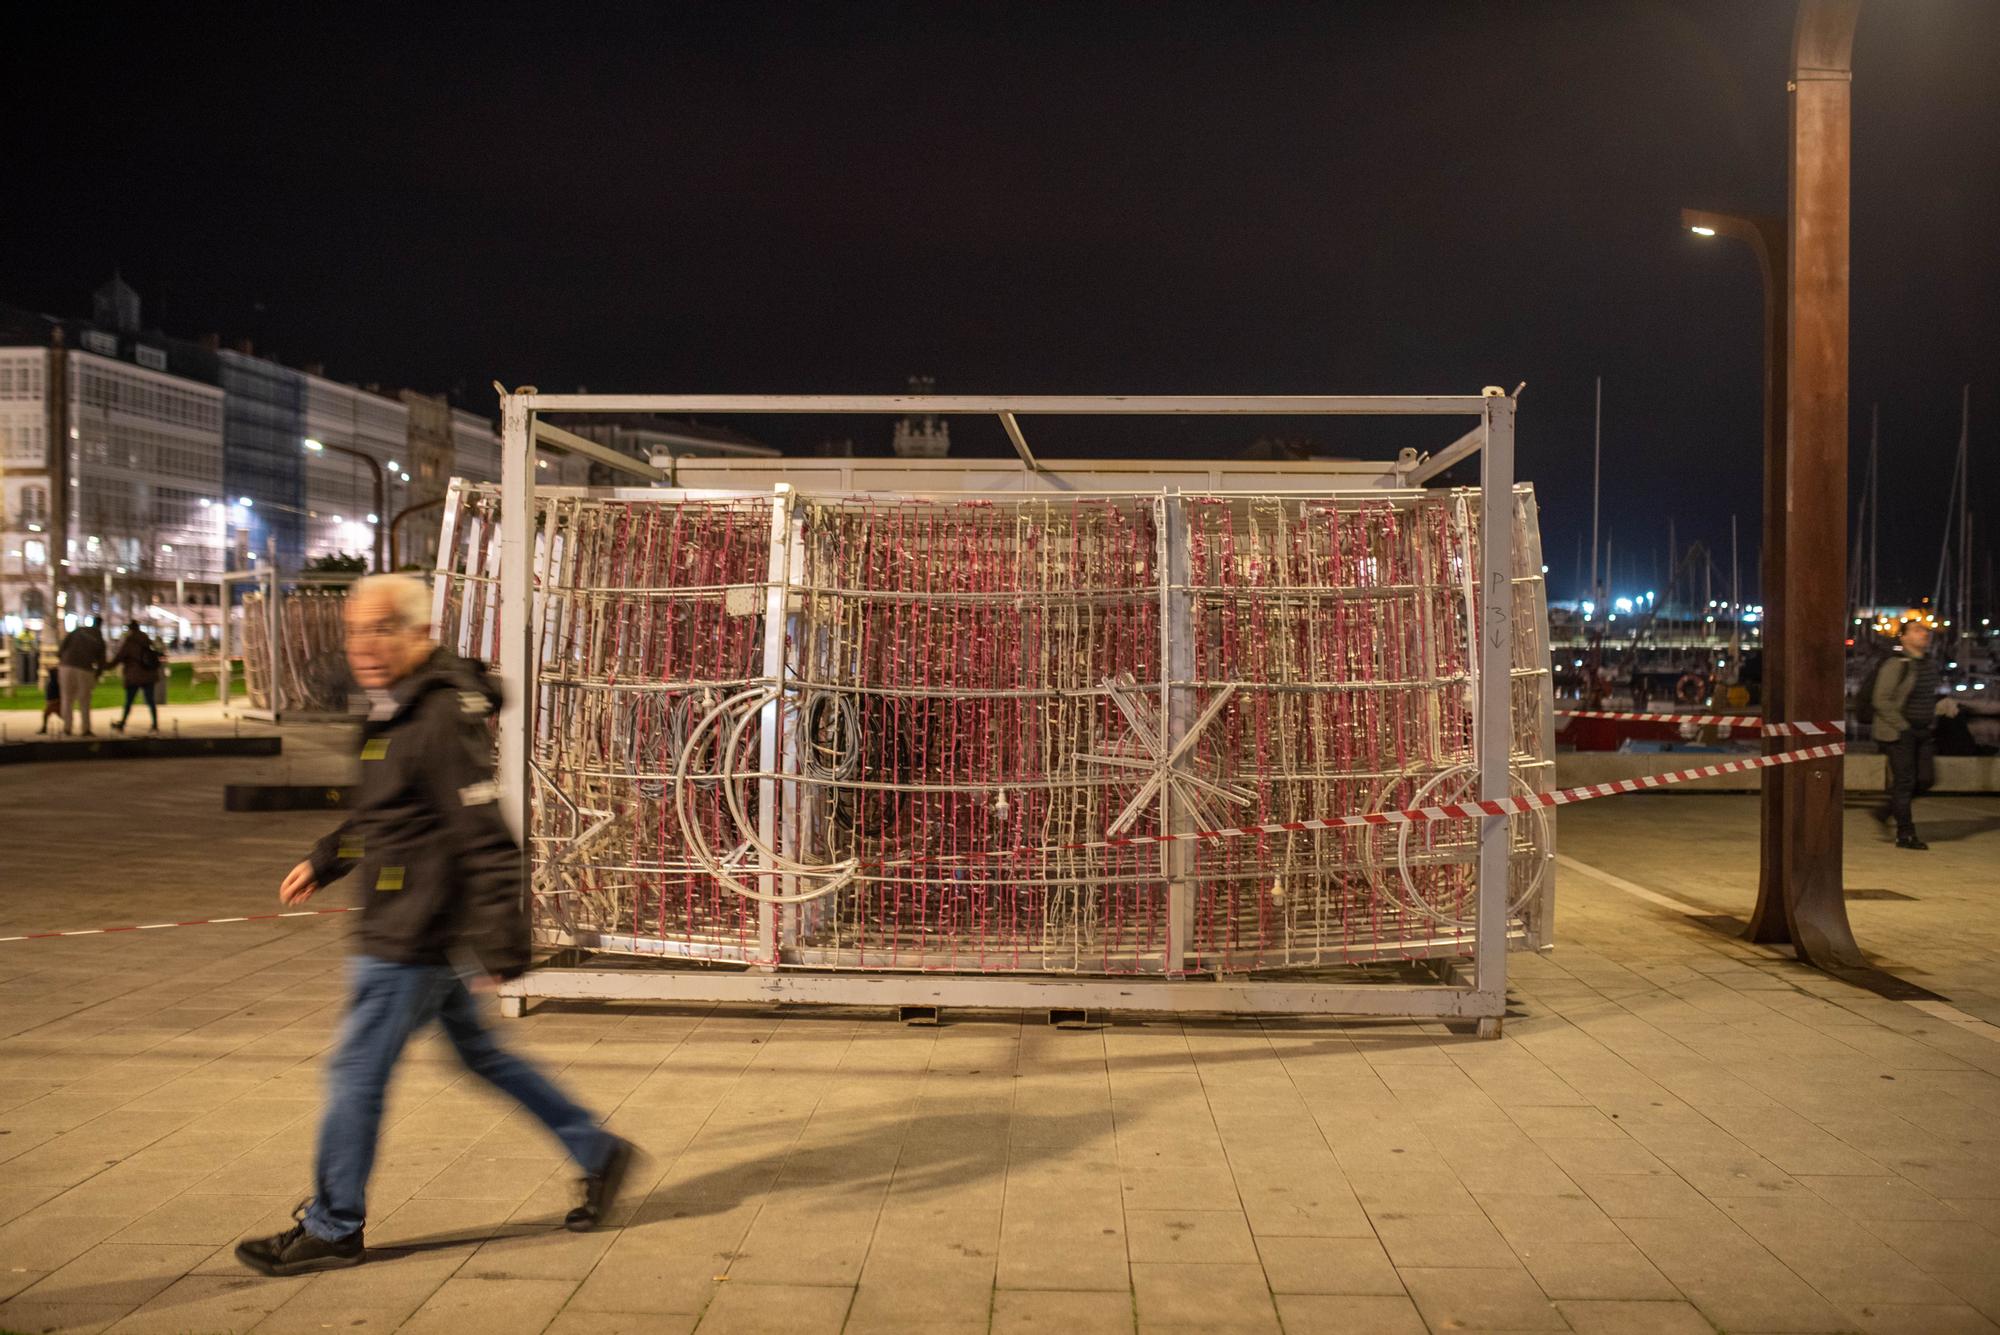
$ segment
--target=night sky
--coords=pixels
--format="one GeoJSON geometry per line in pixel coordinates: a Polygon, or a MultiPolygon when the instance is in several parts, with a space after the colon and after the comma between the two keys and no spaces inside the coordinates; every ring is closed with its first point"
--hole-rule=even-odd
{"type": "MultiPolygon", "coordinates": [[[[1554,591],[1569,592],[1588,518],[1592,376],[1605,377],[1605,527],[1616,540],[1620,589],[1651,586],[1670,516],[1726,553],[1730,513],[1742,515],[1744,570],[1754,570],[1759,487],[1760,297],[1749,253],[1679,231],[1681,205],[1782,213],[1791,9],[1786,0],[1582,3],[507,6],[33,6],[7,16],[0,302],[85,315],[91,290],[118,265],[170,333],[254,338],[260,350],[353,381],[449,390],[490,412],[489,380],[604,391],[895,391],[914,372],[953,392],[1466,392],[1524,381],[1520,468],[1539,485],[1554,591]]],[[[1972,382],[1976,533],[2000,514],[2000,3],[1986,0],[1868,0],[1855,49],[1852,436],[1858,461],[1879,400],[1884,449],[1884,571],[1897,592],[1927,591],[1935,569],[1962,383],[1972,382]]],[[[1454,424],[1034,422],[1030,437],[1047,456],[1233,453],[1271,429],[1354,455],[1446,443],[1454,424]]],[[[886,423],[739,422],[772,443],[803,449],[831,433],[884,449],[886,423]]],[[[960,453],[1005,453],[997,425],[955,426],[960,453]]]]}

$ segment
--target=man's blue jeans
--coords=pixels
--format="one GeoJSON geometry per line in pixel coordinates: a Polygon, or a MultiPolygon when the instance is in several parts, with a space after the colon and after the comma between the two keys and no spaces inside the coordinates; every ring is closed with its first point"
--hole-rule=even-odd
{"type": "Polygon", "coordinates": [[[362,1228],[365,1216],[365,1192],[375,1155],[386,1089],[393,1068],[409,1037],[434,1017],[469,1070],[522,1104],[551,1130],[586,1174],[594,1174],[607,1164],[616,1140],[529,1063],[505,1051],[481,1023],[467,986],[449,966],[405,965],[356,954],[350,960],[351,1000],[329,1071],[328,1101],[320,1131],[315,1170],[315,1195],[303,1222],[309,1232],[327,1241],[339,1240],[362,1228]]]}

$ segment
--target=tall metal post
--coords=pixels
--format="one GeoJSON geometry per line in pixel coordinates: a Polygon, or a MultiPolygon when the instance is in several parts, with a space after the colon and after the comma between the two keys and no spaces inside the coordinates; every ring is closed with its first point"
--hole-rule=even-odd
{"type": "MultiPolygon", "coordinates": [[[[1162,756],[1171,756],[1194,721],[1196,703],[1193,682],[1195,675],[1189,537],[1186,504],[1178,489],[1169,487],[1162,497],[1159,529],[1162,546],[1161,688],[1162,756]]],[[[1161,845],[1162,867],[1169,898],[1163,970],[1168,977],[1183,977],[1192,950],[1194,844],[1181,842],[1161,845]]],[[[1160,798],[1162,832],[1186,833],[1195,829],[1195,821],[1172,783],[1162,783],[1160,798]]]]}
{"type": "MultiPolygon", "coordinates": [[[[762,709],[760,736],[758,836],[764,849],[778,848],[779,792],[776,776],[779,771],[786,657],[786,622],[789,586],[793,489],[789,483],[777,483],[774,488],[764,606],[763,672],[769,686],[778,688],[762,709]]],[[[778,907],[767,898],[758,902],[759,964],[774,968],[778,961],[778,907]]],[[[780,892],[780,880],[767,855],[763,855],[758,881],[760,892],[767,897],[780,892]]]]}
{"type": "MultiPolygon", "coordinates": [[[[1477,756],[1480,800],[1499,800],[1511,795],[1513,624],[1513,471],[1515,400],[1495,394],[1487,399],[1484,423],[1486,437],[1481,452],[1481,543],[1478,708],[1477,756]]],[[[1509,816],[1480,817],[1475,986],[1489,1012],[1480,1018],[1481,1034],[1496,1033],[1505,1003],[1508,898],[1511,866],[1509,816]]]]}
{"type": "MultiPolygon", "coordinates": [[[[1795,720],[1839,720],[1845,709],[1845,598],[1847,481],[1851,51],[1860,0],[1801,0],[1795,25],[1791,109],[1786,495],[1787,517],[1782,660],[1786,711],[1795,720]]],[[[1843,763],[1835,757],[1785,767],[1785,872],[1795,948],[1803,959],[1822,966],[1859,966],[1866,963],[1849,927],[1843,885],[1843,763]]]]}
{"type": "Polygon", "coordinates": [[[532,544],[535,477],[531,415],[521,394],[502,394],[502,459],[499,671],[504,690],[498,741],[498,770],[502,813],[526,854],[530,816],[528,762],[529,724],[533,707],[532,659],[529,576],[532,544]]]}

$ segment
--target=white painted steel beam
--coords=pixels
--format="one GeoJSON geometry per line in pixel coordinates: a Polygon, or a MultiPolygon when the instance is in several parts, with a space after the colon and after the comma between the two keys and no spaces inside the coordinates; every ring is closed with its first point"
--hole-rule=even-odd
{"type": "Polygon", "coordinates": [[[999,413],[999,419],[1010,441],[1024,464],[1030,471],[1039,472],[1044,471],[1030,449],[1015,414],[1011,412],[999,413]]]}
{"type": "Polygon", "coordinates": [[[502,396],[502,460],[500,608],[500,677],[504,691],[498,728],[497,767],[503,817],[525,850],[530,829],[528,755],[533,655],[529,609],[532,594],[530,556],[532,546],[535,475],[531,412],[523,395],[502,396]]]}
{"type": "Polygon", "coordinates": [[[612,468],[656,482],[665,482],[670,479],[667,472],[549,423],[536,420],[533,434],[538,443],[583,456],[612,468]]]}
{"type": "MultiPolygon", "coordinates": [[[[1481,566],[1479,644],[1476,656],[1478,702],[1476,749],[1481,800],[1511,797],[1513,721],[1513,485],[1515,400],[1497,395],[1487,399],[1481,450],[1481,566]]],[[[1509,816],[1481,816],[1479,827],[1474,994],[1483,998],[1484,1014],[1497,1017],[1504,1012],[1511,857],[1509,816]]]]}
{"type": "Polygon", "coordinates": [[[1488,400],[1482,395],[1432,396],[1205,395],[1181,396],[1046,395],[1038,396],[896,395],[612,395],[523,392],[521,396],[533,412],[759,413],[782,414],[903,414],[1218,415],[1482,415],[1488,400]]]}
{"type": "Polygon", "coordinates": [[[1423,461],[1404,478],[1405,486],[1423,486],[1431,480],[1480,449],[1485,439],[1486,430],[1484,422],[1423,461]]]}
{"type": "Polygon", "coordinates": [[[1311,1014],[1489,1019],[1499,1017],[1505,999],[1477,990],[1442,986],[1288,983],[1253,981],[1151,981],[1027,976],[704,971],[649,969],[539,969],[498,985],[501,997],[697,1003],[797,1004],[882,1007],[917,1005],[989,1009],[1085,1008],[1090,1010],[1163,1014],[1311,1014]]]}

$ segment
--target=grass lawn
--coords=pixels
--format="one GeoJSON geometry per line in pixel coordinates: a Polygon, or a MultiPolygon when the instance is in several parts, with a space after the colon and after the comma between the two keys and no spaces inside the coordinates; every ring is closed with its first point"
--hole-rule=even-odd
{"type": "MultiPolygon", "coordinates": [[[[215,700],[218,695],[217,683],[211,676],[195,683],[192,663],[171,663],[167,704],[195,703],[215,700]]],[[[0,710],[41,711],[44,699],[40,683],[24,684],[0,692],[0,710]]],[[[123,707],[124,694],[121,675],[115,670],[101,676],[92,696],[92,710],[123,707]]],[[[137,702],[136,707],[143,709],[143,702],[137,702]]]]}

